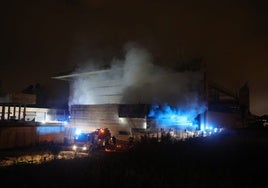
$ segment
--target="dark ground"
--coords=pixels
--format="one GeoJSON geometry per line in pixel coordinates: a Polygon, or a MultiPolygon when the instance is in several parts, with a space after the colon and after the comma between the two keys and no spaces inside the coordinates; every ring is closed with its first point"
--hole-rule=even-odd
{"type": "Polygon", "coordinates": [[[209,137],[199,138],[192,139],[186,142],[170,143],[145,143],[137,146],[130,151],[117,153],[103,153],[95,152],[91,157],[68,160],[56,160],[39,165],[29,165],[13,166],[0,168],[1,187],[13,186],[20,187],[103,187],[111,188],[127,187],[136,187],[173,188],[178,187],[187,188],[191,187],[196,188],[202,187],[227,188],[267,187],[268,176],[267,174],[268,132],[267,128],[247,128],[245,129],[224,131],[222,134],[209,137]]]}

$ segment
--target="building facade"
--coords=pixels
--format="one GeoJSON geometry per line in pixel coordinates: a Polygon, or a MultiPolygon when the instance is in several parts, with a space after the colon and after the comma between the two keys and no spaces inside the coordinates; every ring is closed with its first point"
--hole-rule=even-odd
{"type": "MultiPolygon", "coordinates": [[[[54,79],[67,80],[70,84],[70,99],[69,103],[70,117],[70,122],[68,126],[69,131],[68,138],[72,138],[75,130],[79,129],[85,132],[90,132],[100,128],[109,128],[115,137],[120,137],[124,135],[132,136],[138,139],[145,133],[152,132],[157,134],[160,130],[165,129],[170,130],[175,128],[177,132],[182,132],[188,130],[204,130],[213,128],[228,128],[241,127],[241,121],[243,118],[241,115],[241,101],[247,101],[247,99],[241,100],[240,96],[232,93],[214,83],[210,83],[206,78],[204,69],[196,69],[193,71],[173,72],[146,72],[146,77],[142,74],[130,75],[126,75],[128,72],[123,69],[103,69],[55,76],[54,79]],[[154,111],[156,104],[158,111],[154,111]]],[[[249,93],[244,93],[244,98],[249,97],[249,93]]],[[[249,105],[245,107],[249,110],[249,105]]]]}

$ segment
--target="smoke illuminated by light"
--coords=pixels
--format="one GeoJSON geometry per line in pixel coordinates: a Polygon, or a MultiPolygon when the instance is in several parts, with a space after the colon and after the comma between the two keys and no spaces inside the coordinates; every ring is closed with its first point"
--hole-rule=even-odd
{"type": "MultiPolygon", "coordinates": [[[[168,105],[167,104],[162,107],[158,105],[154,105],[151,109],[149,113],[148,117],[153,118],[155,119],[158,126],[163,127],[175,127],[181,129],[191,129],[193,130],[199,128],[200,120],[197,119],[198,115],[203,112],[202,111],[198,112],[190,109],[189,110],[185,110],[177,108],[173,108],[173,109],[168,105]]],[[[201,110],[204,109],[205,108],[200,108],[201,110]]]]}
{"type": "Polygon", "coordinates": [[[126,45],[124,59],[120,59],[114,58],[109,69],[104,70],[98,67],[98,62],[94,62],[90,61],[89,65],[86,64],[77,71],[79,76],[75,77],[70,88],[70,92],[69,105],[78,104],[83,104],[87,105],[94,104],[136,104],[140,103],[147,104],[162,104],[166,103],[174,105],[178,105],[191,108],[190,104],[199,103],[198,98],[201,80],[203,75],[198,71],[195,72],[189,71],[180,72],[172,70],[168,70],[153,63],[153,56],[145,49],[136,45],[126,45]]]}

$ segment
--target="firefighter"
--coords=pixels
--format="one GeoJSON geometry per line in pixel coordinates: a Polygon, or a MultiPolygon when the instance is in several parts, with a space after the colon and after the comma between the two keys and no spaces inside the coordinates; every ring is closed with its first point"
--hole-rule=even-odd
{"type": "Polygon", "coordinates": [[[114,136],[112,136],[112,144],[115,145],[116,145],[116,137],[114,136]]]}

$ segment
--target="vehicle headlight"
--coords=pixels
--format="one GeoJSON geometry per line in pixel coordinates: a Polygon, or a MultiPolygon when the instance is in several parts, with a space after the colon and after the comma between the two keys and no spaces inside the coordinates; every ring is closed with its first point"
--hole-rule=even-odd
{"type": "Polygon", "coordinates": [[[77,148],[77,146],[75,145],[73,145],[73,150],[76,150],[77,148]]]}
{"type": "Polygon", "coordinates": [[[87,150],[87,147],[85,146],[83,146],[82,150],[87,150]]]}

